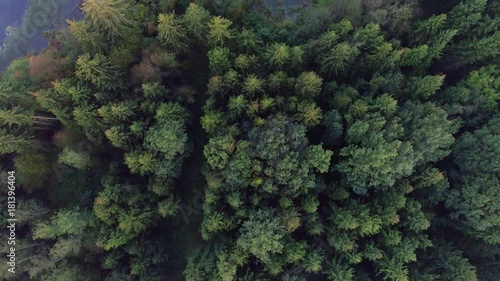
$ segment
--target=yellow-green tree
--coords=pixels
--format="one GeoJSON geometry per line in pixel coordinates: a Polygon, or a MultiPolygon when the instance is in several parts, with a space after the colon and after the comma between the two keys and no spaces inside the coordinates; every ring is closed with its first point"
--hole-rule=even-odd
{"type": "Polygon", "coordinates": [[[127,28],[135,25],[128,14],[129,4],[124,0],[85,0],[83,3],[81,8],[84,14],[84,20],[88,23],[91,30],[104,35],[106,39],[113,43],[122,38],[127,28]]]}

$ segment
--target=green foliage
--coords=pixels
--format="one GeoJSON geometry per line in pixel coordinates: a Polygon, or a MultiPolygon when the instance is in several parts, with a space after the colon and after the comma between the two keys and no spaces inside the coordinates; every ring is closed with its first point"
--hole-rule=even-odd
{"type": "Polygon", "coordinates": [[[450,244],[443,243],[443,241],[438,240],[433,242],[434,246],[428,255],[425,255],[418,263],[418,267],[419,271],[413,271],[411,275],[412,278],[417,278],[420,280],[430,280],[441,279],[448,280],[469,281],[478,280],[476,269],[465,257],[464,259],[462,252],[450,244]]]}
{"type": "Polygon", "coordinates": [[[305,271],[309,273],[318,273],[322,271],[324,262],[325,262],[325,256],[324,252],[319,249],[315,249],[307,254],[305,261],[303,266],[305,271]]]}
{"type": "Polygon", "coordinates": [[[155,168],[158,164],[158,160],[155,157],[153,153],[149,152],[136,151],[132,151],[125,154],[124,162],[129,168],[132,173],[137,173],[143,175],[153,172],[155,168]]]}
{"type": "Polygon", "coordinates": [[[15,135],[10,133],[4,129],[0,129],[0,142],[3,144],[0,147],[0,154],[19,153],[30,149],[31,148],[36,148],[36,143],[25,134],[21,135],[15,135]]]}
{"type": "Polygon", "coordinates": [[[303,72],[297,79],[295,86],[295,93],[301,97],[308,98],[315,98],[320,94],[321,90],[322,82],[322,78],[317,75],[316,73],[312,72],[303,72]]]}
{"type": "Polygon", "coordinates": [[[320,108],[314,103],[300,103],[297,107],[297,112],[298,110],[297,116],[299,120],[303,124],[307,127],[311,127],[320,124],[322,116],[322,112],[320,108]]]}
{"type": "MultiPolygon", "coordinates": [[[[292,0],[274,7],[272,1],[85,0],[81,6],[82,20],[68,20],[68,26],[46,34],[49,48],[14,61],[0,75],[0,152],[2,170],[15,171],[17,217],[16,259],[21,264],[16,275],[6,275],[5,280],[145,280],[178,279],[184,265],[184,279],[204,281],[311,280],[498,280],[499,206],[499,101],[500,85],[498,65],[500,33],[497,1],[470,0],[444,4],[418,1],[346,0],[322,0],[295,6],[292,0]]],[[[38,1],[50,6],[49,18],[55,16],[60,0],[38,1]]],[[[4,171],[4,182],[13,182],[4,171]]],[[[23,24],[21,32],[32,33],[23,24]]]]}
{"type": "Polygon", "coordinates": [[[396,123],[396,119],[391,118],[394,114],[397,107],[395,100],[384,94],[370,103],[358,100],[350,107],[346,117],[348,124],[346,138],[349,145],[341,149],[342,160],[337,166],[338,170],[346,175],[346,179],[356,193],[365,194],[368,188],[373,187],[381,188],[392,186],[396,180],[411,173],[415,162],[413,149],[411,143],[399,140],[403,131],[401,124],[396,123]]]}
{"type": "Polygon", "coordinates": [[[218,170],[222,169],[228,164],[229,158],[235,150],[235,140],[230,136],[223,136],[219,137],[211,138],[209,142],[204,149],[204,154],[205,158],[210,166],[214,169],[218,169],[218,170]]]}
{"type": "Polygon", "coordinates": [[[291,55],[290,47],[283,43],[275,43],[267,47],[266,53],[266,57],[270,66],[279,69],[283,69],[284,66],[289,63],[291,55]]]}
{"type": "Polygon", "coordinates": [[[90,105],[84,104],[84,105],[76,107],[73,112],[74,119],[78,125],[82,127],[84,131],[92,136],[97,135],[101,130],[102,124],[99,118],[98,113],[95,107],[90,105]]]}
{"type": "Polygon", "coordinates": [[[208,32],[207,36],[208,44],[213,47],[226,45],[230,39],[231,40],[234,36],[231,28],[232,22],[225,18],[218,16],[213,16],[211,20],[208,23],[208,32]]]}
{"type": "Polygon", "coordinates": [[[211,49],[208,53],[209,63],[210,69],[213,73],[217,75],[221,75],[225,73],[231,67],[231,63],[229,59],[230,54],[229,49],[225,48],[217,47],[218,48],[211,49]]]}
{"type": "Polygon", "coordinates": [[[160,14],[158,17],[158,38],[167,49],[171,51],[178,52],[184,50],[187,46],[187,37],[186,32],[179,19],[178,20],[173,12],[169,14],[160,14]]]}
{"type": "Polygon", "coordinates": [[[200,41],[204,40],[207,36],[208,28],[207,24],[210,18],[210,13],[198,4],[194,3],[190,3],[183,17],[183,21],[185,25],[188,32],[195,38],[200,41]]]}
{"type": "Polygon", "coordinates": [[[212,134],[215,133],[218,128],[222,125],[224,121],[222,118],[222,114],[219,112],[213,111],[211,111],[207,113],[201,118],[201,124],[203,128],[208,134],[212,134]]]}
{"type": "Polygon", "coordinates": [[[127,147],[128,137],[128,136],[120,126],[112,126],[104,132],[104,134],[114,147],[121,148],[123,148],[127,147]]]}
{"type": "Polygon", "coordinates": [[[76,77],[80,79],[91,83],[99,89],[104,90],[108,90],[121,88],[119,81],[119,73],[116,68],[107,57],[97,54],[92,57],[91,55],[87,53],[80,56],[76,62],[76,69],[75,73],[76,77]]]}
{"type": "Polygon", "coordinates": [[[69,31],[72,36],[82,44],[82,48],[86,51],[101,51],[105,49],[105,44],[101,41],[103,41],[102,35],[92,31],[89,23],[82,21],[67,20],[69,31]]]}
{"type": "Polygon", "coordinates": [[[32,191],[44,187],[44,183],[48,178],[50,171],[50,165],[46,155],[40,152],[33,152],[25,152],[21,154],[14,159],[14,165],[16,173],[18,180],[18,184],[27,190],[32,191]]]}
{"type": "Polygon", "coordinates": [[[259,210],[249,218],[249,220],[244,222],[240,231],[240,235],[237,240],[237,246],[250,253],[263,262],[270,262],[271,255],[277,253],[282,253],[284,246],[284,241],[283,240],[285,235],[283,227],[274,215],[272,210],[259,210]]]}
{"type": "Polygon", "coordinates": [[[91,156],[88,152],[72,150],[66,147],[59,156],[59,162],[73,167],[77,169],[83,170],[91,167],[92,165],[92,161],[91,156]]]}
{"type": "Polygon", "coordinates": [[[31,116],[30,112],[24,111],[20,108],[19,107],[15,107],[9,110],[1,110],[0,113],[0,123],[2,126],[15,127],[24,127],[30,125],[32,120],[31,121],[31,116]]]}
{"type": "Polygon", "coordinates": [[[446,28],[455,30],[456,32],[451,44],[447,45],[445,50],[456,57],[460,64],[476,64],[483,61],[497,57],[499,53],[498,49],[499,45],[498,38],[500,38],[500,31],[498,27],[498,16],[494,15],[492,17],[486,14],[488,0],[475,0],[473,1],[462,1],[452,8],[447,17],[446,28]]]}
{"type": "Polygon", "coordinates": [[[336,261],[331,263],[328,267],[327,272],[328,276],[328,280],[335,281],[347,280],[346,281],[354,280],[354,269],[338,261],[336,261]]]}
{"type": "Polygon", "coordinates": [[[82,268],[78,266],[74,265],[69,266],[67,265],[62,265],[60,266],[55,268],[48,274],[47,275],[44,280],[64,281],[64,280],[87,281],[91,280],[84,272],[82,268]]]}
{"type": "Polygon", "coordinates": [[[442,75],[437,76],[426,76],[421,78],[419,77],[412,77],[408,82],[407,90],[407,94],[411,96],[412,99],[416,99],[427,100],[437,92],[440,88],[442,84],[445,77],[442,75]]]}
{"type": "Polygon", "coordinates": [[[119,247],[124,245],[145,230],[153,223],[154,211],[152,204],[153,196],[149,194],[142,194],[135,192],[126,192],[127,188],[134,188],[133,186],[107,183],[109,182],[103,181],[104,188],[95,199],[93,210],[96,217],[104,223],[101,231],[105,231],[108,235],[99,238],[97,245],[107,250],[119,247]]]}
{"type": "Polygon", "coordinates": [[[212,252],[209,247],[205,247],[203,250],[199,250],[193,253],[188,259],[188,263],[184,271],[184,275],[187,280],[198,281],[206,280],[208,278],[214,278],[213,273],[216,267],[216,256],[212,252]]]}
{"type": "Polygon", "coordinates": [[[77,209],[71,210],[66,210],[59,212],[48,221],[37,224],[37,225],[33,232],[33,238],[38,239],[50,239],[65,235],[83,235],[85,228],[89,225],[90,221],[89,213],[81,211],[77,209]]]}
{"type": "Polygon", "coordinates": [[[453,116],[459,117],[464,120],[466,126],[476,126],[485,123],[496,111],[498,106],[500,87],[499,68],[492,64],[491,66],[481,68],[470,72],[467,78],[459,82],[456,86],[450,87],[445,91],[444,98],[448,100],[445,106],[448,113],[453,116]]]}
{"type": "Polygon", "coordinates": [[[263,84],[264,84],[263,80],[254,75],[251,75],[247,77],[243,83],[243,92],[248,95],[248,96],[253,97],[264,92],[264,88],[263,84]]]}
{"type": "Polygon", "coordinates": [[[500,119],[496,116],[488,124],[472,133],[466,133],[459,138],[454,149],[455,162],[458,167],[458,174],[454,176],[455,180],[452,190],[446,195],[446,204],[452,210],[451,217],[455,220],[460,220],[462,229],[474,237],[481,239],[489,244],[494,244],[500,241],[498,226],[494,223],[498,218],[498,211],[499,205],[498,198],[498,191],[499,165],[498,161],[500,136],[500,119]]]}
{"type": "Polygon", "coordinates": [[[135,24],[127,15],[128,13],[129,5],[127,1],[123,0],[85,0],[82,4],[81,8],[84,14],[84,20],[90,25],[90,29],[94,32],[97,32],[103,34],[107,40],[113,43],[123,36],[126,28],[135,24]]]}
{"type": "Polygon", "coordinates": [[[447,119],[447,115],[444,110],[431,103],[426,103],[422,104],[413,102],[407,102],[402,107],[399,114],[406,132],[404,139],[410,141],[413,147],[414,158],[417,165],[422,163],[439,161],[450,153],[449,147],[454,143],[453,134],[456,132],[457,124],[447,119]]]}

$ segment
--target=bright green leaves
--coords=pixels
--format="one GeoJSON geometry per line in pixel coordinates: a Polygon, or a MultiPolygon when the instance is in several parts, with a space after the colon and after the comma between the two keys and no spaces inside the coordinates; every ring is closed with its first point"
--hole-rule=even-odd
{"type": "Polygon", "coordinates": [[[88,152],[84,151],[80,151],[72,150],[66,147],[61,153],[58,158],[58,161],[63,164],[73,167],[80,170],[85,170],[89,168],[93,165],[92,161],[91,156],[88,152]]]}
{"type": "Polygon", "coordinates": [[[243,112],[248,108],[248,102],[243,95],[240,95],[236,96],[232,96],[229,101],[228,103],[228,107],[231,113],[236,117],[240,117],[243,112]]]}
{"type": "Polygon", "coordinates": [[[314,273],[316,274],[321,272],[326,259],[325,254],[321,249],[313,249],[315,250],[309,252],[306,257],[303,266],[304,270],[309,273],[314,273]]]}
{"type": "Polygon", "coordinates": [[[178,154],[183,154],[187,140],[187,136],[185,132],[185,126],[182,122],[171,120],[161,122],[154,126],[149,129],[146,133],[145,139],[145,143],[146,147],[153,151],[159,152],[165,155],[165,157],[174,158],[178,154]]]}
{"type": "Polygon", "coordinates": [[[185,124],[173,121],[174,122],[165,122],[160,125],[153,126],[146,134],[145,143],[146,147],[151,151],[158,153],[160,162],[159,165],[155,171],[156,175],[160,177],[167,178],[177,177],[179,175],[182,161],[180,160],[188,155],[187,136],[185,132],[185,124]]]}
{"type": "MultiPolygon", "coordinates": [[[[75,266],[69,268],[66,266],[57,267],[55,263],[61,260],[76,257],[79,255],[82,249],[86,247],[85,240],[93,221],[91,214],[87,211],[81,211],[77,209],[63,210],[54,215],[47,221],[37,223],[33,230],[32,237],[37,240],[55,240],[55,243],[48,247],[50,242],[46,241],[41,241],[24,247],[25,251],[30,251],[29,248],[42,244],[46,246],[39,246],[34,249],[44,249],[48,253],[40,253],[34,252],[29,258],[34,258],[31,264],[33,267],[29,275],[36,275],[42,273],[50,276],[48,280],[68,280],[64,278],[72,278],[71,280],[85,280],[83,277],[79,279],[79,272],[74,272],[75,266]]],[[[65,264],[65,261],[59,263],[65,264]]]]}
{"type": "Polygon", "coordinates": [[[461,34],[466,34],[471,31],[471,28],[475,26],[480,22],[482,18],[482,14],[485,9],[487,2],[486,0],[474,0],[472,1],[462,2],[455,6],[449,14],[449,25],[459,30],[461,34]]]}
{"type": "Polygon", "coordinates": [[[135,115],[136,107],[135,103],[128,101],[124,101],[126,102],[121,102],[113,104],[109,104],[102,107],[96,110],[106,123],[114,124],[115,123],[120,123],[132,119],[133,115],[135,115]]]}
{"type": "Polygon", "coordinates": [[[99,117],[97,110],[95,106],[85,104],[74,108],[73,115],[75,120],[77,124],[83,128],[85,132],[86,132],[92,136],[95,136],[100,133],[103,125],[99,117]]]}
{"type": "Polygon", "coordinates": [[[186,28],[190,35],[194,36],[196,39],[201,41],[205,39],[208,31],[208,27],[207,24],[210,18],[210,13],[198,4],[194,3],[190,3],[186,10],[182,20],[186,28]]]}
{"type": "Polygon", "coordinates": [[[229,20],[219,16],[213,16],[211,20],[207,24],[209,29],[208,32],[208,44],[213,47],[218,46],[223,46],[229,42],[234,36],[233,31],[231,28],[232,22],[229,20]]]}
{"type": "Polygon", "coordinates": [[[263,174],[269,179],[264,181],[262,187],[264,191],[274,193],[278,191],[278,187],[282,185],[286,185],[285,193],[294,197],[301,193],[306,193],[308,189],[314,187],[313,178],[310,168],[315,167],[321,170],[328,166],[329,160],[328,154],[322,155],[323,158],[318,159],[318,154],[314,152],[320,152],[322,148],[312,148],[310,154],[302,154],[307,145],[307,141],[305,138],[305,129],[300,125],[287,121],[285,117],[280,117],[269,120],[264,127],[253,129],[249,134],[249,139],[255,146],[255,154],[258,159],[264,160],[263,174]],[[306,165],[303,164],[304,156],[311,161],[306,165]]]}
{"type": "Polygon", "coordinates": [[[346,139],[349,145],[341,149],[340,155],[348,158],[343,158],[336,168],[346,174],[347,180],[357,193],[363,193],[370,187],[382,188],[392,186],[399,178],[411,174],[414,166],[429,162],[435,162],[448,155],[450,147],[454,140],[453,134],[456,130],[456,124],[448,120],[446,112],[434,104],[430,103],[423,104],[411,102],[407,102],[398,111],[396,101],[386,95],[382,95],[371,104],[363,101],[358,101],[353,104],[346,115],[348,125],[346,139]]]}
{"type": "Polygon", "coordinates": [[[253,97],[264,92],[264,84],[263,80],[252,74],[252,75],[248,76],[243,83],[243,92],[251,97],[253,97]]]}
{"type": "MultiPolygon", "coordinates": [[[[92,263],[105,265],[109,280],[142,279],[153,280],[166,262],[163,255],[154,255],[155,251],[179,245],[158,245],[157,241],[170,241],[171,232],[161,232],[160,239],[154,236],[164,225],[178,227],[181,201],[173,195],[182,185],[182,198],[188,200],[191,186],[204,187],[203,217],[197,217],[203,239],[218,242],[191,258],[185,273],[187,280],[300,280],[319,275],[330,280],[409,280],[415,260],[430,253],[416,250],[431,246],[425,235],[439,236],[433,228],[438,221],[465,232],[453,241],[463,245],[462,237],[492,244],[498,243],[498,159],[497,120],[484,125],[498,109],[498,69],[493,66],[459,70],[469,77],[454,87],[444,77],[457,77],[455,69],[465,63],[481,62],[498,54],[497,5],[483,0],[465,1],[455,7],[449,15],[439,15],[420,21],[410,33],[411,5],[354,1],[354,6],[364,8],[360,18],[352,21],[339,18],[329,28],[322,23],[318,31],[328,30],[319,38],[291,36],[299,26],[290,19],[276,24],[277,33],[254,6],[247,12],[245,1],[204,1],[215,11],[225,5],[234,10],[235,23],[218,15],[213,16],[198,3],[140,0],[128,11],[129,1],[87,0],[84,4],[84,21],[69,22],[69,36],[60,33],[51,38],[52,49],[76,67],[50,88],[33,93],[40,107],[21,94],[32,90],[27,60],[17,62],[1,77],[11,81],[0,86],[0,124],[12,131],[56,118],[31,115],[34,110],[46,109],[53,113],[66,129],[83,131],[98,150],[92,153],[79,152],[58,134],[59,162],[75,168],[66,177],[104,171],[118,178],[102,184],[93,206],[95,221],[64,210],[47,223],[37,225],[35,238],[57,240],[49,251],[52,258],[86,258],[77,254],[87,241],[80,239],[85,234],[110,254],[104,260],[92,258],[92,263]],[[209,140],[204,141],[199,126],[188,127],[190,115],[177,101],[188,101],[209,140]],[[187,164],[181,181],[175,180],[192,148],[187,133],[195,137],[195,150],[203,149],[187,164]],[[436,204],[451,216],[453,224],[448,224],[440,212],[435,214],[436,204]],[[190,182],[201,168],[207,182],[190,182]],[[59,219],[79,233],[59,227],[59,219]],[[448,115],[465,121],[462,129],[448,115]],[[139,19],[142,33],[129,18],[139,19]],[[447,158],[457,135],[458,140],[451,157],[447,158]],[[438,163],[449,170],[443,172],[434,167],[438,163]],[[305,273],[283,273],[297,268],[305,273]],[[82,220],[83,230],[73,224],[82,220]],[[188,6],[184,15],[175,14],[188,6]]],[[[50,166],[44,157],[26,150],[35,142],[21,132],[0,130],[1,153],[21,153],[12,156],[23,187],[43,186],[47,171],[32,165],[50,166]]],[[[431,269],[414,280],[475,280],[475,271],[461,254],[440,245],[434,257],[424,262],[431,269]]],[[[77,279],[80,269],[69,265],[48,270],[45,279],[77,279]]],[[[80,201],[92,199],[91,189],[80,201]]],[[[474,256],[473,250],[464,252],[464,256],[474,256]]]]}
{"type": "Polygon", "coordinates": [[[164,103],[160,104],[156,112],[155,117],[158,122],[166,121],[170,120],[175,121],[187,121],[190,115],[188,111],[178,103],[164,103]]]}
{"type": "Polygon", "coordinates": [[[229,224],[227,217],[226,219],[226,214],[223,212],[209,212],[211,213],[206,212],[201,226],[202,236],[205,240],[206,240],[210,239],[212,234],[215,233],[222,231],[228,228],[229,224]]]}
{"type": "Polygon", "coordinates": [[[286,66],[296,68],[302,64],[303,56],[303,51],[301,47],[297,46],[291,47],[283,43],[274,43],[269,45],[263,55],[271,69],[284,70],[286,66]]]}
{"type": "MultiPolygon", "coordinates": [[[[321,72],[329,76],[334,75],[340,75],[344,74],[350,64],[352,64],[360,53],[360,51],[357,46],[347,41],[339,42],[340,36],[335,30],[331,30],[324,33],[315,43],[315,47],[317,47],[320,52],[316,58],[316,62],[320,65],[321,72]]],[[[342,31],[346,36],[349,30],[347,29],[342,31]]]]}
{"type": "Polygon", "coordinates": [[[174,201],[172,198],[168,198],[164,200],[163,200],[158,203],[158,211],[161,216],[165,218],[166,217],[170,217],[175,215],[178,211],[180,207],[178,202],[174,201]]]}
{"type": "Polygon", "coordinates": [[[260,210],[250,216],[249,220],[243,223],[237,242],[237,246],[257,257],[261,262],[265,263],[270,262],[270,255],[280,253],[284,250],[284,237],[285,235],[284,230],[279,221],[273,214],[273,211],[269,210],[260,210]]]}
{"type": "Polygon", "coordinates": [[[90,221],[89,213],[82,212],[77,209],[73,210],[68,210],[62,211],[56,214],[50,221],[43,223],[38,224],[33,233],[33,237],[36,239],[50,239],[55,238],[59,236],[66,235],[82,235],[85,229],[88,225],[90,221]]]}
{"type": "Polygon", "coordinates": [[[408,200],[406,203],[402,213],[403,218],[402,225],[406,227],[413,232],[418,233],[429,228],[430,222],[421,211],[421,205],[418,201],[412,200],[408,200]]]}
{"type": "Polygon", "coordinates": [[[244,141],[239,141],[236,145],[236,151],[230,159],[228,163],[227,167],[222,173],[226,181],[232,186],[241,188],[247,186],[252,182],[262,184],[262,179],[255,181],[259,178],[252,178],[253,174],[262,170],[259,162],[252,157],[253,152],[251,148],[251,143],[244,141]]]}
{"type": "Polygon", "coordinates": [[[297,118],[301,123],[307,127],[312,127],[317,125],[320,124],[322,116],[322,112],[320,107],[318,106],[313,102],[303,102],[298,104],[297,109],[297,118]]]}
{"type": "Polygon", "coordinates": [[[326,173],[328,171],[330,163],[330,159],[333,153],[332,151],[326,150],[321,147],[321,145],[315,145],[313,146],[309,146],[307,152],[307,157],[306,155],[307,160],[311,166],[315,168],[318,172],[322,173],[326,173]]]}
{"type": "Polygon", "coordinates": [[[378,275],[382,275],[383,280],[405,281],[409,281],[408,274],[408,268],[404,262],[394,257],[385,257],[385,258],[377,262],[378,266],[378,275]]]}
{"type": "Polygon", "coordinates": [[[92,57],[89,53],[79,56],[76,62],[76,69],[75,74],[78,79],[92,83],[97,89],[104,90],[115,90],[121,88],[120,78],[120,74],[115,67],[108,58],[101,54],[97,54],[92,57]]]}
{"type": "Polygon", "coordinates": [[[472,71],[464,82],[463,84],[469,87],[474,91],[480,92],[479,93],[486,101],[488,108],[498,107],[498,102],[500,99],[500,71],[497,65],[492,65],[490,66],[481,68],[478,70],[472,71]]]}
{"type": "MultiPolygon", "coordinates": [[[[368,187],[383,186],[389,186],[395,183],[395,171],[393,171],[393,163],[398,156],[398,152],[401,147],[401,142],[397,141],[390,143],[386,143],[367,149],[351,147],[342,148],[341,156],[345,157],[349,157],[347,161],[340,163],[337,167],[340,171],[346,173],[350,185],[353,186],[355,193],[365,194],[368,187]]],[[[404,149],[408,149],[407,145],[404,149]]]]}
{"type": "MultiPolygon", "coordinates": [[[[180,160],[187,156],[188,146],[188,140],[186,132],[186,124],[189,114],[183,107],[176,103],[162,103],[157,109],[155,117],[156,121],[148,130],[144,132],[144,138],[141,148],[134,148],[125,154],[125,162],[132,172],[141,174],[154,173],[157,177],[169,178],[178,176],[180,170],[181,164],[180,160]]],[[[105,132],[115,146],[120,147],[125,147],[127,142],[126,137],[121,135],[119,128],[115,126],[105,132]]]]}
{"type": "Polygon", "coordinates": [[[279,69],[283,68],[285,65],[289,60],[291,55],[290,52],[290,47],[284,44],[280,43],[274,43],[274,44],[268,47],[266,51],[266,55],[270,66],[275,67],[279,69]]]}
{"type": "Polygon", "coordinates": [[[70,33],[81,43],[84,50],[89,51],[100,51],[106,48],[102,41],[103,40],[102,36],[98,33],[92,31],[90,25],[84,21],[80,21],[68,20],[67,22],[70,33]]]}
{"type": "Polygon", "coordinates": [[[110,49],[110,47],[116,46],[120,41],[130,39],[127,37],[137,38],[139,31],[136,27],[136,22],[132,20],[129,12],[130,6],[128,2],[124,0],[87,0],[82,3],[81,8],[83,12],[83,19],[79,21],[69,20],[67,21],[70,33],[81,43],[84,51],[89,52],[102,52],[110,49]]]}
{"type": "Polygon", "coordinates": [[[329,263],[326,270],[326,274],[328,275],[328,280],[335,281],[350,281],[355,280],[354,277],[354,269],[351,267],[337,260],[334,261],[330,263],[329,263]]]}
{"type": "Polygon", "coordinates": [[[238,35],[237,40],[237,44],[240,49],[245,52],[249,53],[256,52],[260,51],[261,46],[263,42],[262,41],[257,34],[253,31],[244,27],[240,32],[238,35]]]}
{"type": "Polygon", "coordinates": [[[82,10],[84,13],[84,20],[89,24],[92,31],[104,34],[105,38],[113,43],[123,36],[126,28],[134,25],[135,23],[127,16],[129,7],[128,3],[123,0],[85,0],[82,5],[82,10]]]}
{"type": "Polygon", "coordinates": [[[423,100],[427,100],[437,92],[441,87],[443,83],[445,76],[443,75],[431,76],[430,75],[423,77],[411,77],[407,83],[405,94],[409,96],[408,98],[423,100]]]}
{"type": "Polygon", "coordinates": [[[210,139],[208,144],[204,147],[204,154],[205,158],[210,166],[214,169],[218,170],[222,169],[228,164],[229,158],[233,153],[235,149],[235,140],[230,136],[222,136],[220,137],[215,137],[210,139]]]}
{"type": "Polygon", "coordinates": [[[142,83],[142,87],[143,93],[146,98],[154,100],[160,98],[164,97],[167,93],[167,89],[164,86],[157,82],[151,82],[143,84],[142,83]]]}
{"type": "Polygon", "coordinates": [[[131,172],[143,175],[153,172],[158,165],[158,161],[153,153],[149,152],[133,151],[125,154],[125,158],[124,159],[125,163],[129,168],[131,172]]]}
{"type": "Polygon", "coordinates": [[[319,61],[321,65],[321,71],[329,75],[336,74],[336,75],[341,74],[347,70],[349,64],[353,63],[355,59],[359,54],[359,52],[357,48],[348,44],[349,43],[343,42],[345,43],[340,43],[332,47],[331,51],[318,57],[319,61]]]}
{"type": "Polygon", "coordinates": [[[129,140],[129,135],[127,134],[122,126],[113,126],[106,130],[105,130],[104,134],[114,147],[121,148],[126,148],[128,144],[129,140]]]}
{"type": "Polygon", "coordinates": [[[217,259],[217,270],[220,277],[222,281],[230,281],[234,280],[235,277],[237,272],[237,264],[235,264],[233,260],[226,251],[222,251],[218,254],[217,259]]]}
{"type": "Polygon", "coordinates": [[[201,124],[203,128],[208,134],[212,134],[216,132],[216,130],[221,127],[220,126],[224,124],[224,120],[222,119],[222,115],[220,112],[212,111],[208,111],[201,119],[201,124]]]}
{"type": "MultiPolygon", "coordinates": [[[[286,233],[293,233],[303,228],[303,212],[313,216],[319,207],[319,201],[312,193],[315,186],[315,172],[324,173],[328,170],[332,152],[324,149],[319,145],[309,145],[305,135],[305,127],[284,116],[277,116],[266,120],[262,127],[254,127],[248,134],[248,140],[235,141],[237,136],[230,133],[212,137],[205,147],[204,154],[212,169],[209,181],[222,178],[217,184],[209,183],[210,188],[205,192],[204,217],[202,232],[204,238],[211,238],[214,234],[239,229],[240,235],[236,240],[237,247],[256,258],[270,274],[279,274],[287,263],[296,264],[305,259],[306,251],[305,244],[298,244],[296,249],[285,250],[285,241],[286,233]],[[256,206],[269,204],[269,200],[279,197],[281,210],[255,210],[256,206]],[[279,256],[286,256],[288,261],[280,260],[279,256]]],[[[318,270],[318,256],[310,256],[311,271],[318,270]]]]}
{"type": "Polygon", "coordinates": [[[314,72],[303,72],[297,79],[295,86],[295,93],[299,96],[305,98],[310,98],[312,99],[318,96],[321,92],[323,79],[314,72]]]}
{"type": "Polygon", "coordinates": [[[422,21],[417,22],[415,30],[413,32],[413,36],[415,41],[420,41],[420,42],[429,40],[433,36],[434,36],[445,26],[447,18],[447,14],[441,14],[439,15],[434,15],[427,19],[422,21]]]}
{"type": "Polygon", "coordinates": [[[30,125],[32,121],[31,113],[30,111],[26,111],[22,109],[19,107],[13,107],[13,108],[6,110],[0,110],[0,124],[1,126],[14,127],[24,127],[30,125]]]}
{"type": "Polygon", "coordinates": [[[347,181],[356,193],[365,194],[368,188],[373,187],[382,188],[392,186],[398,178],[411,174],[414,165],[412,145],[407,142],[403,142],[398,139],[403,132],[403,127],[392,118],[395,108],[395,100],[391,99],[386,96],[382,96],[374,101],[372,105],[360,100],[354,103],[350,108],[346,118],[348,122],[347,135],[347,140],[350,144],[343,148],[340,154],[343,158],[336,168],[341,172],[345,173],[347,181]]]}
{"type": "Polygon", "coordinates": [[[415,38],[419,41],[429,46],[429,57],[426,64],[429,65],[429,59],[439,57],[444,50],[452,58],[452,62],[446,62],[453,67],[453,64],[475,64],[489,59],[493,59],[499,54],[500,44],[499,45],[500,31],[498,28],[498,18],[487,12],[490,8],[485,0],[476,0],[472,1],[462,1],[452,8],[450,12],[446,15],[434,16],[422,21],[417,24],[416,34],[415,38]]]}
{"type": "Polygon", "coordinates": [[[187,39],[186,32],[180,22],[176,17],[174,13],[168,14],[160,14],[158,17],[158,37],[164,46],[170,50],[176,52],[180,51],[187,47],[186,42],[187,39]]]}

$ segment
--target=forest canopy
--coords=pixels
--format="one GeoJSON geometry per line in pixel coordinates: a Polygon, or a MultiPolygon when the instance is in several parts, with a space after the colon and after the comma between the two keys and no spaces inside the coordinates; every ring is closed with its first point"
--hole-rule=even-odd
{"type": "MultiPolygon", "coordinates": [[[[15,59],[0,75],[0,167],[3,185],[15,186],[15,194],[0,197],[4,206],[15,206],[15,243],[0,246],[3,258],[15,251],[15,272],[6,260],[0,264],[0,280],[123,281],[183,280],[196,281],[286,281],[327,280],[331,281],[404,280],[500,281],[500,60],[500,3],[493,0],[432,1],[416,0],[333,0],[299,1],[221,0],[83,0],[81,7],[82,17],[46,35],[49,45],[44,51],[15,59]]],[[[2,212],[2,221],[8,220],[8,212],[2,212]]]]}

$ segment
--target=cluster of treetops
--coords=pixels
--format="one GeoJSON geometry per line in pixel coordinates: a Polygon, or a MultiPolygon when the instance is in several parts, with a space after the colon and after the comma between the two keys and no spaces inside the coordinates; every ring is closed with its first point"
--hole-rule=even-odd
{"type": "MultiPolygon", "coordinates": [[[[17,265],[15,274],[8,273],[5,261],[0,265],[2,280],[91,281],[95,280],[282,281],[328,280],[333,281],[403,280],[500,281],[500,55],[500,1],[491,0],[433,1],[397,0],[317,1],[296,11],[267,9],[261,1],[87,0],[82,3],[83,18],[47,35],[49,47],[43,52],[15,60],[0,76],[0,154],[5,184],[7,171],[16,171],[17,265]]],[[[2,245],[2,257],[7,251],[7,245],[2,245]]]]}

